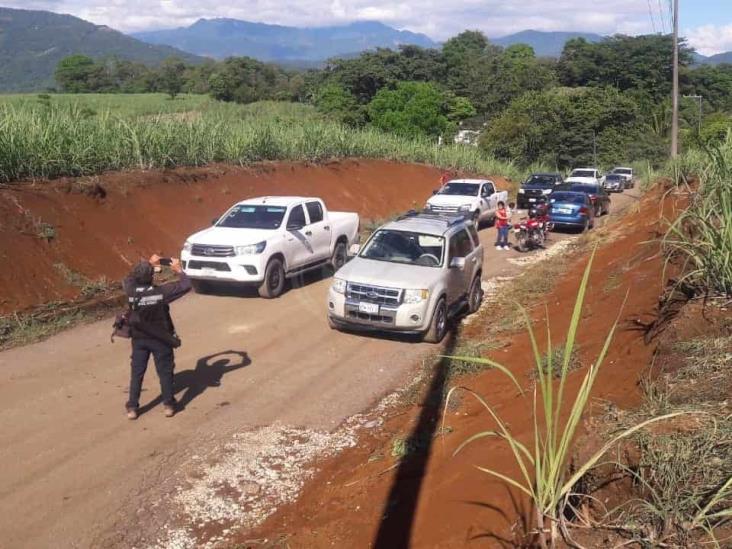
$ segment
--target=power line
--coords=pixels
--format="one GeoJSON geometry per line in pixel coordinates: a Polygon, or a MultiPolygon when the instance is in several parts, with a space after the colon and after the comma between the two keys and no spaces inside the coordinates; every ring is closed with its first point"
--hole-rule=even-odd
{"type": "Polygon", "coordinates": [[[665,36],[666,32],[666,24],[664,16],[662,4],[662,0],[658,0],[658,4],[659,18],[661,22],[663,33],[665,36]]]}
{"type": "Polygon", "coordinates": [[[649,13],[650,18],[653,31],[654,34],[656,34],[656,27],[651,0],[647,0],[648,7],[649,13]]]}

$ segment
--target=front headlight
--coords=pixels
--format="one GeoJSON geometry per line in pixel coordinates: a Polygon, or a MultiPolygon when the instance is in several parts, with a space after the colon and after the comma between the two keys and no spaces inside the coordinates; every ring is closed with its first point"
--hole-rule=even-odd
{"type": "Polygon", "coordinates": [[[186,241],[183,246],[183,251],[186,252],[191,252],[193,244],[191,242],[187,241],[186,241]]]}
{"type": "Polygon", "coordinates": [[[239,246],[235,247],[235,251],[236,255],[246,255],[259,254],[263,252],[266,247],[266,240],[256,244],[244,246],[239,246]]]}
{"type": "Polygon", "coordinates": [[[426,203],[424,207],[425,210],[431,210],[432,208],[432,204],[428,203],[426,203]]]}
{"type": "Polygon", "coordinates": [[[542,192],[544,195],[548,195],[552,193],[552,189],[543,189],[542,192]]]}
{"type": "Polygon", "coordinates": [[[518,191],[519,194],[525,194],[525,189],[521,188],[518,191]]]}
{"type": "Polygon", "coordinates": [[[429,298],[429,290],[425,289],[406,289],[404,295],[404,304],[416,304],[425,301],[429,298]]]}
{"type": "Polygon", "coordinates": [[[341,294],[345,294],[347,285],[347,283],[344,279],[334,278],[332,282],[332,289],[337,293],[341,294]]]}
{"type": "Polygon", "coordinates": [[[467,212],[471,211],[471,204],[464,204],[459,207],[459,211],[463,212],[467,212]]]}

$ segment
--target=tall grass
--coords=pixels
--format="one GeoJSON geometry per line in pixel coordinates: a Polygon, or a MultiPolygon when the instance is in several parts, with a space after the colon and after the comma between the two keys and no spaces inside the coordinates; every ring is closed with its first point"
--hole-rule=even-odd
{"type": "MultiPolygon", "coordinates": [[[[555,546],[558,541],[560,528],[565,524],[563,511],[575,485],[616,443],[650,424],[680,414],[668,414],[647,420],[618,433],[583,463],[575,463],[571,475],[568,471],[571,446],[582,417],[588,405],[594,384],[610,347],[620,316],[611,327],[598,357],[587,369],[573,400],[568,392],[567,383],[585,296],[594,257],[594,252],[589,261],[579,288],[560,364],[555,363],[550,329],[547,325],[547,347],[544,355],[540,352],[528,315],[524,313],[533,350],[537,382],[532,401],[533,441],[527,444],[516,438],[492,406],[480,396],[471,392],[490,415],[497,428],[475,434],[458,447],[456,453],[472,442],[489,437],[499,437],[507,443],[520,473],[516,479],[498,470],[482,467],[478,469],[509,484],[529,497],[533,505],[534,536],[541,547],[555,546]]],[[[520,388],[514,376],[503,366],[488,359],[460,357],[461,360],[479,362],[494,367],[510,377],[516,386],[520,388]]],[[[448,403],[454,391],[459,388],[453,388],[448,394],[448,403]]]]}
{"type": "Polygon", "coordinates": [[[732,135],[728,135],[726,141],[716,148],[708,150],[705,155],[697,151],[687,154],[679,160],[677,168],[679,172],[678,177],[685,178],[687,174],[694,174],[698,179],[698,187],[692,195],[691,204],[670,227],[664,239],[664,245],[670,257],[680,257],[683,261],[685,274],[682,280],[702,292],[732,296],[732,135]]]}
{"type": "Polygon", "coordinates": [[[409,140],[370,129],[355,130],[321,118],[311,108],[301,105],[267,103],[245,107],[213,103],[192,112],[190,117],[168,113],[140,116],[140,112],[121,114],[109,110],[94,112],[81,103],[50,106],[36,102],[8,102],[0,105],[0,181],[9,182],[23,179],[89,175],[107,171],[133,168],[144,169],[183,166],[200,166],[215,162],[245,164],[268,160],[322,161],[329,159],[351,157],[377,158],[430,164],[435,166],[484,174],[499,174],[518,180],[522,174],[515,165],[484,156],[477,148],[453,145],[438,147],[428,140],[409,140]]]}

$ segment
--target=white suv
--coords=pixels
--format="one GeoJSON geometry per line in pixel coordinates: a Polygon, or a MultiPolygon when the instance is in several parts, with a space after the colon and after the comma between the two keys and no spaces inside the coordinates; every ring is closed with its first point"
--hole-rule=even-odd
{"type": "Polygon", "coordinates": [[[481,278],[483,259],[483,249],[474,223],[462,216],[444,216],[412,212],[377,229],[353,259],[336,273],[327,300],[329,325],[334,328],[349,328],[404,332],[421,334],[426,342],[441,342],[447,331],[449,319],[463,312],[473,313],[478,310],[482,299],[481,278]]]}

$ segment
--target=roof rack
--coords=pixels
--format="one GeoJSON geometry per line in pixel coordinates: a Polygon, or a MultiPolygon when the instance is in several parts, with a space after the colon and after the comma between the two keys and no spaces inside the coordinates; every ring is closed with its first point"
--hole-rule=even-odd
{"type": "Polygon", "coordinates": [[[401,221],[406,219],[415,218],[439,221],[443,221],[446,225],[448,227],[465,222],[471,218],[471,212],[449,214],[445,213],[437,213],[425,211],[420,211],[412,209],[397,217],[396,221],[401,221]]]}

